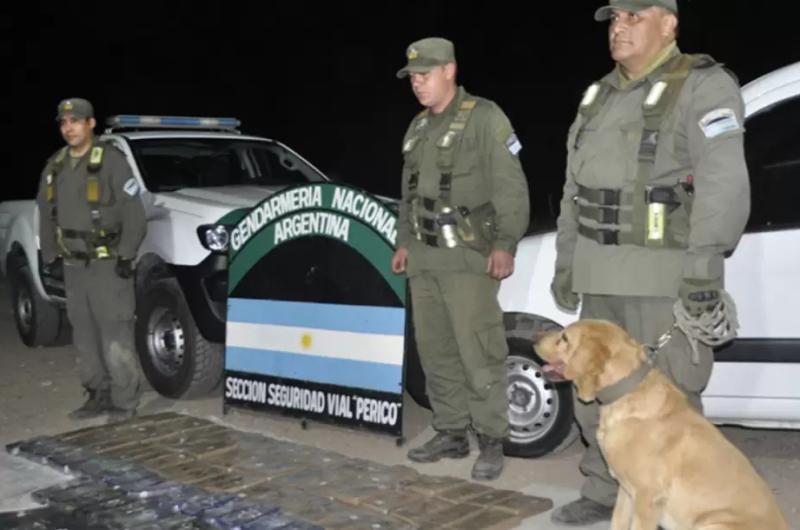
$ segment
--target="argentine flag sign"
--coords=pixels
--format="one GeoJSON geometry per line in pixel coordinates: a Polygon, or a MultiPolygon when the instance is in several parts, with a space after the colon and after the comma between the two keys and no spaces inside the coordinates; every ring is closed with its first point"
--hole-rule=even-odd
{"type": "Polygon", "coordinates": [[[406,316],[405,278],[391,273],[390,266],[396,238],[396,214],[378,199],[353,187],[321,183],[292,187],[268,198],[251,210],[235,212],[223,220],[230,232],[229,281],[224,392],[226,404],[367,428],[397,435],[402,434],[402,403],[406,316]]]}

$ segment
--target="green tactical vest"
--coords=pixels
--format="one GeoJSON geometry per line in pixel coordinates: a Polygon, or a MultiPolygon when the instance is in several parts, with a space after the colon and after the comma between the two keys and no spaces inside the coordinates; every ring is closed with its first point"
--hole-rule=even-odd
{"type": "Polygon", "coordinates": [[[101,145],[94,145],[91,149],[87,166],[88,173],[86,181],[86,200],[91,210],[90,214],[94,229],[90,231],[64,229],[57,224],[57,212],[55,207],[57,196],[56,178],[63,168],[70,146],[63,147],[56,155],[51,166],[51,170],[46,177],[46,201],[52,205],[51,216],[56,226],[56,241],[65,256],[81,259],[102,259],[112,257],[115,245],[118,241],[118,234],[102,228],[101,221],[100,203],[102,195],[101,181],[98,174],[102,166],[105,152],[105,147],[101,145]],[[68,250],[63,239],[74,239],[83,240],[87,248],[87,253],[82,253],[68,250]]]}
{"type": "MultiPolygon", "coordinates": [[[[686,242],[678,240],[666,221],[668,213],[673,212],[683,206],[680,222],[688,224],[693,198],[691,178],[670,187],[655,187],[648,184],[652,180],[662,127],[674,109],[683,87],[692,69],[710,67],[716,64],[709,56],[681,54],[669,61],[662,75],[651,87],[643,103],[644,126],[641,134],[637,157],[637,175],[633,184],[619,189],[595,189],[579,185],[576,200],[578,208],[578,229],[580,234],[603,245],[634,245],[652,248],[686,248],[686,242]],[[600,228],[586,224],[586,219],[605,226],[600,228]]],[[[572,147],[577,147],[587,124],[598,114],[605,104],[613,89],[606,81],[600,81],[593,84],[587,89],[581,102],[579,113],[581,122],[572,147]]]]}
{"type": "MultiPolygon", "coordinates": [[[[494,208],[489,202],[472,209],[452,204],[451,196],[452,184],[452,173],[458,151],[461,146],[462,134],[466,127],[477,103],[476,99],[466,98],[460,103],[458,111],[449,124],[446,132],[437,140],[437,167],[440,173],[439,194],[436,199],[420,197],[417,192],[419,176],[419,167],[413,167],[408,181],[409,227],[412,236],[429,246],[451,248],[463,245],[487,254],[492,243],[487,236],[491,232],[486,225],[494,226],[494,208]]],[[[418,115],[414,125],[413,133],[403,145],[403,154],[406,155],[415,149],[429,123],[429,113],[427,109],[418,115]]]]}

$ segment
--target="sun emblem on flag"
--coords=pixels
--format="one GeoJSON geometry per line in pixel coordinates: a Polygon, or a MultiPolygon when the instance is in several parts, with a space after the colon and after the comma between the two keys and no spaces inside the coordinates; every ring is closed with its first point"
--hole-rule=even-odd
{"type": "Polygon", "coordinates": [[[301,337],[300,341],[301,343],[301,347],[305,350],[307,350],[311,348],[312,344],[312,337],[310,333],[304,333],[301,337]]]}

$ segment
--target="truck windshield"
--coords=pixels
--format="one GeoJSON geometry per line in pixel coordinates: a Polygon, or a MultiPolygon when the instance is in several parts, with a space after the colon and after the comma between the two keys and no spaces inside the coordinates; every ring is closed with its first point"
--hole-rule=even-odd
{"type": "Polygon", "coordinates": [[[327,180],[324,176],[297,156],[279,144],[273,142],[217,138],[133,138],[128,141],[148,190],[155,192],[180,189],[239,185],[282,186],[327,180]]]}

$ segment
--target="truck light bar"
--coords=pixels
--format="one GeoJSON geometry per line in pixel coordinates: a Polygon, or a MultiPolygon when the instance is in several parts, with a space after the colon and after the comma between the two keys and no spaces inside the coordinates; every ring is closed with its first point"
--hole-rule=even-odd
{"type": "Polygon", "coordinates": [[[190,117],[168,116],[117,115],[108,118],[106,123],[112,130],[126,128],[158,128],[189,129],[212,130],[237,130],[241,124],[238,119],[232,118],[190,117]]]}

